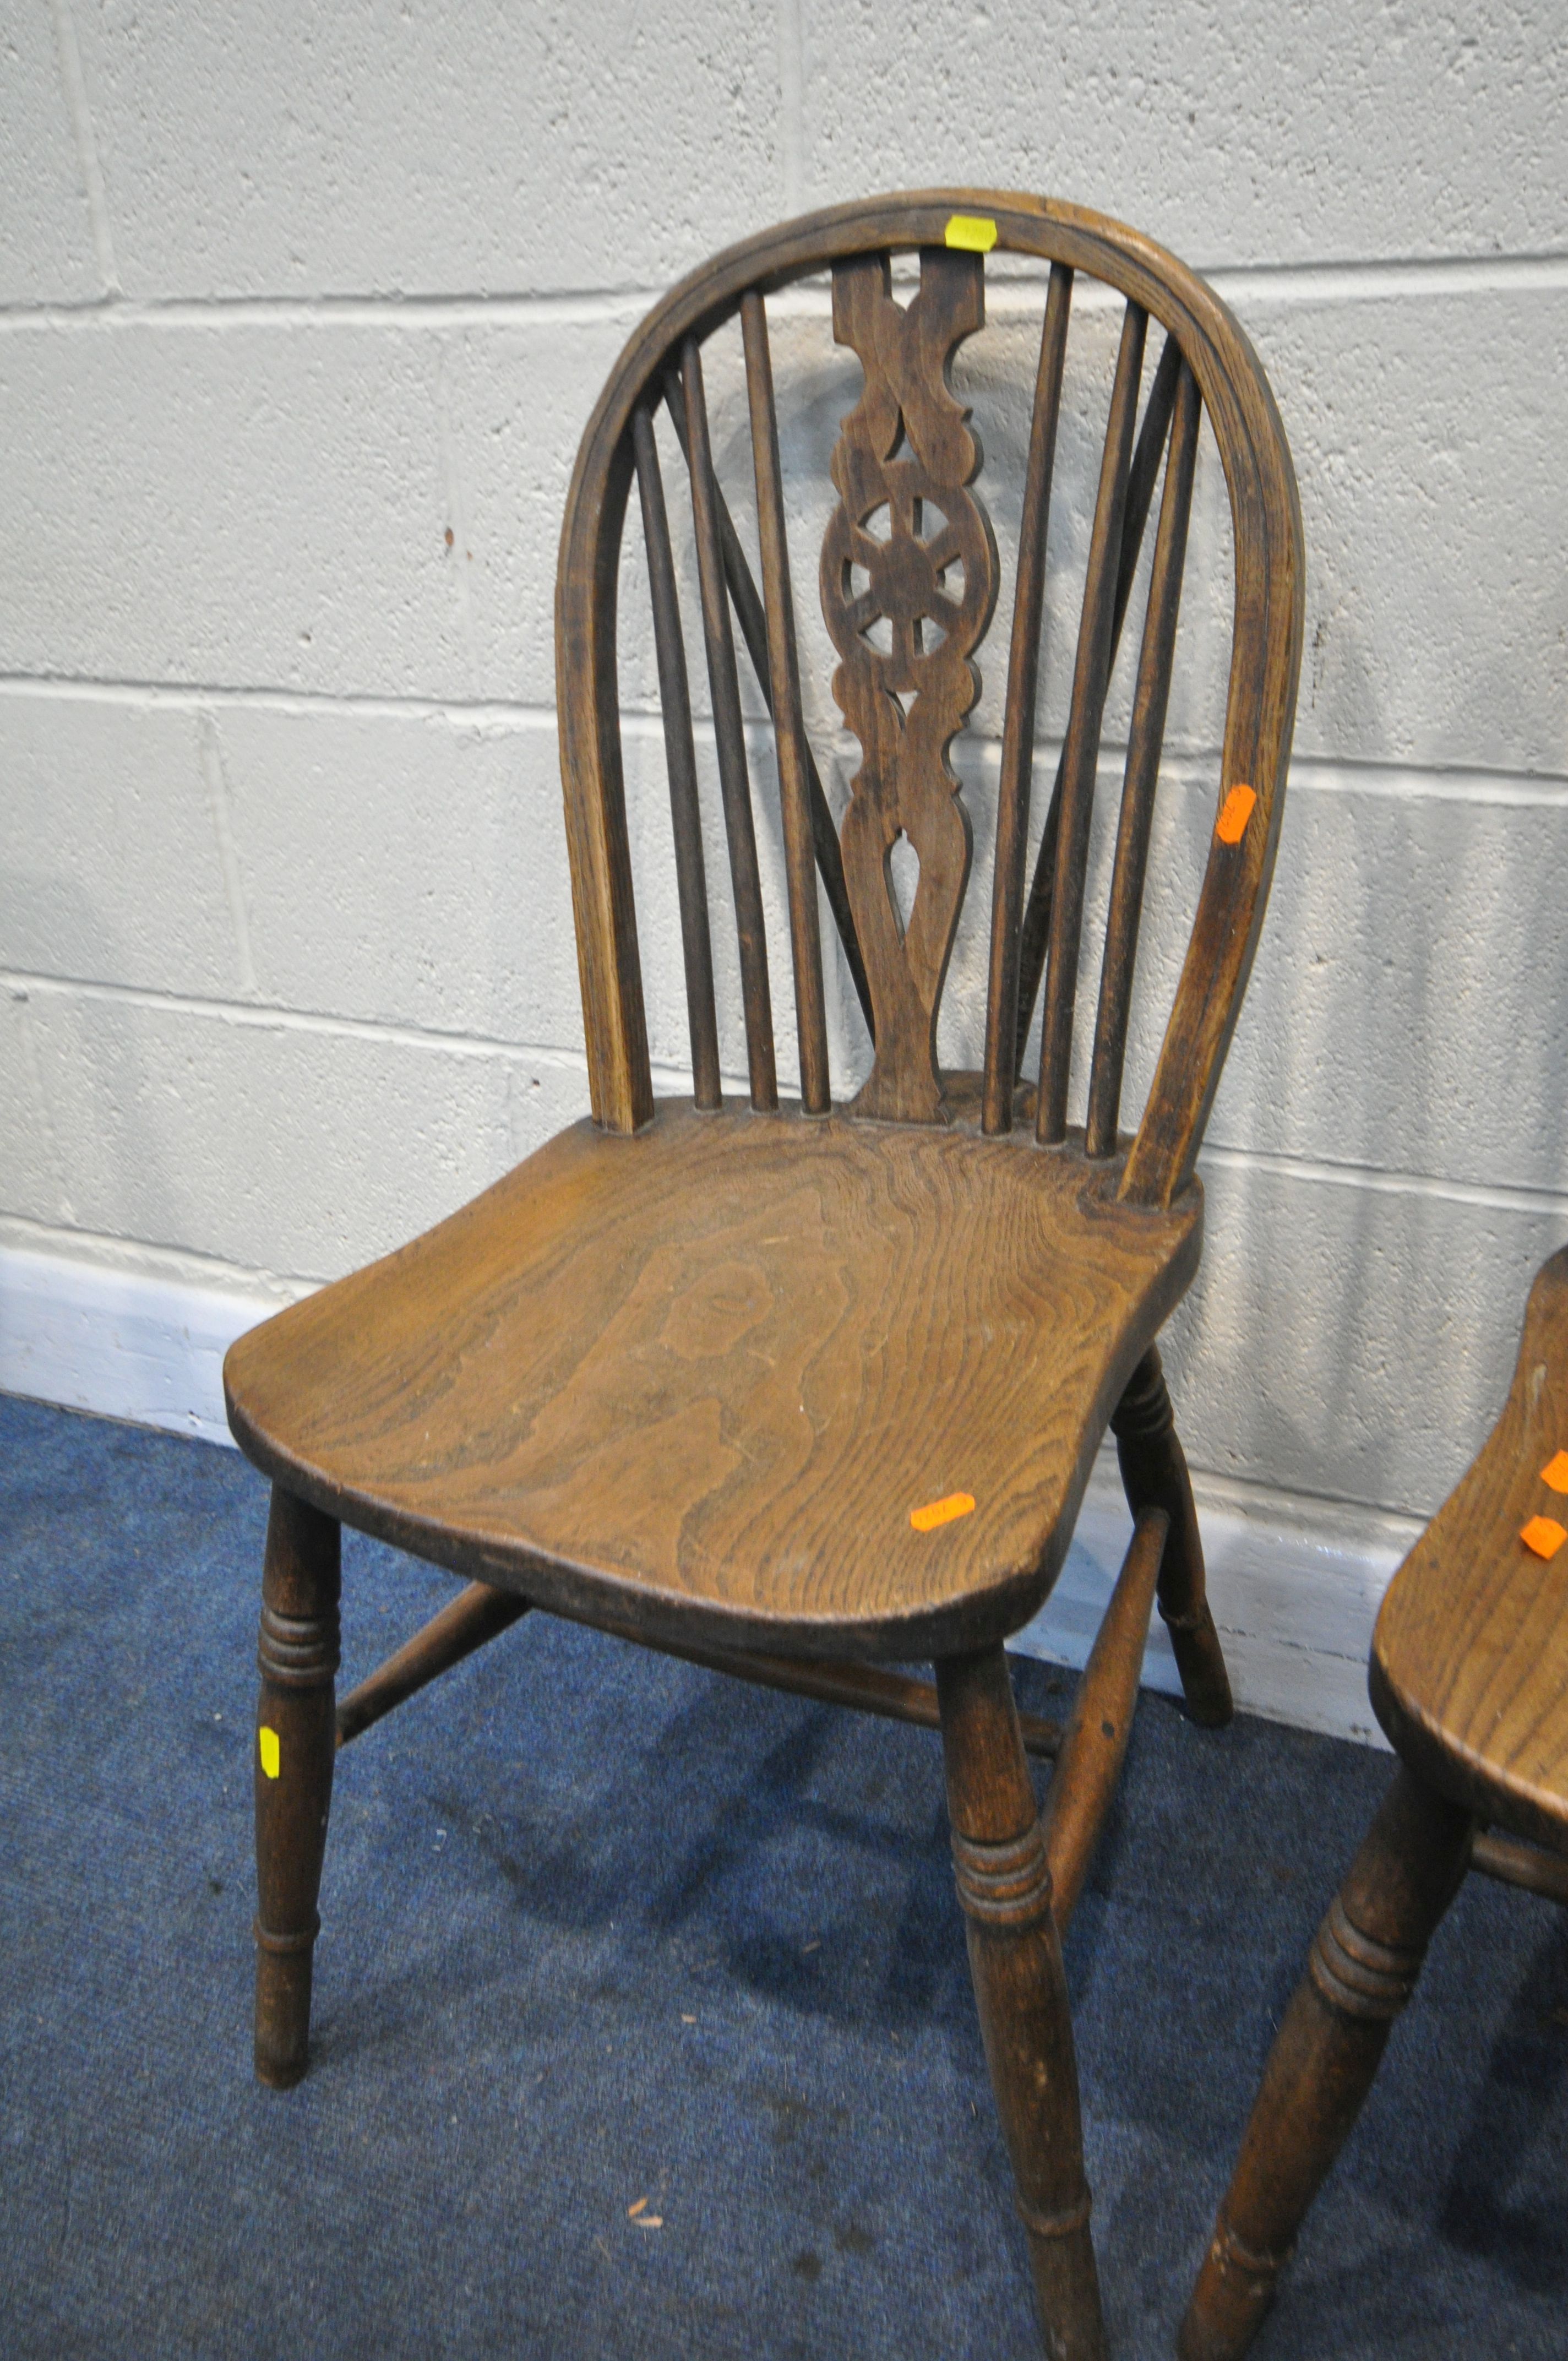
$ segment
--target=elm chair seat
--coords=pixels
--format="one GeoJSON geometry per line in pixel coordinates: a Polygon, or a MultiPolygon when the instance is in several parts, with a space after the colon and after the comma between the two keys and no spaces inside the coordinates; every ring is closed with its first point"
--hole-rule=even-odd
{"type": "MultiPolygon", "coordinates": [[[[1170,255],[1102,216],[1032,197],[941,192],[875,199],[782,225],[717,256],[672,291],[631,335],[587,426],[565,508],[556,584],[557,708],[592,1114],[421,1240],[287,1312],[234,1347],[225,1372],[234,1433],[274,1486],[263,1578],[258,1755],[257,2071],[280,2086],[305,2071],[316,1909],[336,1747],[529,1609],[565,1613],[748,1678],[941,1730],[955,1866],[982,2032],[1049,2351],[1069,2361],[1105,2352],[1060,1942],[1116,1787],[1157,1598],[1195,1719],[1218,1724],[1232,1711],[1190,1489],[1155,1339],[1197,1269],[1203,1216],[1195,1159],[1250,968],[1275,858],[1302,637],[1300,522],[1288,447],[1262,368],[1225,307],[1170,255]],[[982,1068],[953,1074],[938,1060],[938,1023],[972,865],[971,821],[948,751],[975,706],[1001,567],[954,357],[985,324],[986,255],[1009,256],[1008,304],[1040,299],[995,790],[982,1068]],[[1168,856],[1153,827],[1201,427],[1223,469],[1231,560],[1211,612],[1231,630],[1223,737],[1160,904],[1190,927],[1185,954],[1149,961],[1165,1014],[1128,1053],[1146,874],[1168,856]],[[860,757],[834,809],[806,720],[768,303],[795,287],[791,329],[812,317],[860,366],[832,434],[816,595],[837,660],[829,687],[860,757]],[[1003,1647],[1050,1591],[1106,1424],[1113,1430],[1135,1532],[1066,1729],[1018,1715],[1003,1647]],[[466,1590],[339,1704],[337,1607],[343,1521],[470,1577],[466,1590]],[[1044,630],[1054,462],[1065,389],[1099,373],[1104,421],[1075,637],[1044,630]],[[1083,924],[1104,712],[1124,621],[1141,612],[1104,928],[1083,924]],[[620,646],[634,614],[658,685],[669,819],[628,796],[620,646]],[[1042,642],[1060,664],[1062,741],[1036,795],[1042,642]],[[1087,313],[1087,370],[1063,380],[1076,279],[1116,299],[1087,313]],[[1074,1071],[1078,982],[1101,936],[1091,1056],[1074,1071]],[[697,738],[682,608],[699,614],[709,728],[697,738]],[[773,1010],[788,991],[799,1095],[782,1095],[773,1010]],[[629,593],[621,550],[634,486],[647,571],[629,593]],[[654,1050],[665,1068],[689,1055],[690,1099],[654,1096],[654,1050]],[[689,535],[674,533],[663,471],[677,467],[689,492],[689,535]],[[1147,1082],[1135,1130],[1120,1122],[1126,1065],[1147,1082]],[[670,1031],[677,909],[685,1040],[670,1031]],[[768,725],[741,699],[737,628],[768,725]],[[750,442],[750,467],[726,495],[718,463],[750,442]],[[704,368],[736,395],[716,430],[704,368]],[[1056,1759],[1042,1813],[1026,1755],[1056,1759]],[[708,877],[722,864],[729,906],[713,924],[708,877]],[[649,996],[641,946],[669,940],[649,996]]],[[[824,419],[820,377],[790,352],[781,374],[805,435],[824,419]]]]}
{"type": "Polygon", "coordinates": [[[1104,1423],[1196,1263],[1201,1225],[1198,1194],[1124,1232],[1100,1171],[1079,1158],[1020,1157],[1006,1142],[916,1128],[660,1104],[652,1124],[630,1139],[579,1124],[424,1237],[269,1321],[236,1346],[226,1372],[231,1421],[250,1456],[280,1483],[413,1552],[564,1612],[781,1650],[929,1657],[1001,1638],[1032,1615],[1054,1578],[1104,1423]],[[956,1495],[973,1498],[973,1510],[920,1531],[910,1513],[956,1495]]]}
{"type": "Polygon", "coordinates": [[[1568,1527],[1568,1249],[1549,1259],[1532,1287],[1512,1387],[1500,1419],[1473,1466],[1402,1565],[1383,1603],[1374,1638],[1370,1681],[1377,1717],[1404,1760],[1439,1791],[1491,1822],[1551,1849],[1568,1850],[1568,1549],[1551,1530],[1568,1527]]]}

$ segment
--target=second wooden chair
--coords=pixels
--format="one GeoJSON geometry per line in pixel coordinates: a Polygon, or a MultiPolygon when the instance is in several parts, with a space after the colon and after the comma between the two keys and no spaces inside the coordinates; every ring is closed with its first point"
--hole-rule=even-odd
{"type": "Polygon", "coordinates": [[[1354,2125],[1395,2021],[1411,1996],[1433,1933],[1470,1868],[1568,1903],[1568,1249],[1545,1264],[1531,1291],[1513,1384],[1499,1422],[1472,1467],[1395,1576],[1376,1626],[1368,1676],[1373,1706],[1401,1761],[1385,1800],[1322,1925],[1276,2040],[1181,2334],[1182,2361],[1236,2361],[1260,2325],[1310,2202],[1354,2125]]]}

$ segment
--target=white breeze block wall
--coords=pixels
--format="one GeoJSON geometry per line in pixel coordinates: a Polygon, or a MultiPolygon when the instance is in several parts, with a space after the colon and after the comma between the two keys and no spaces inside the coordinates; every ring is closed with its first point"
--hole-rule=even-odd
{"type": "MultiPolygon", "coordinates": [[[[554,741],[551,601],[559,517],[576,442],[612,356],[654,295],[710,250],[790,212],[879,189],[946,181],[1059,192],[1134,221],[1210,275],[1253,335],[1277,392],[1300,477],[1310,586],[1297,750],[1271,915],[1207,1151],[1209,1251],[1171,1354],[1190,1455],[1215,1479],[1410,1514],[1431,1510],[1477,1446],[1508,1380],[1528,1279],[1568,1230],[1568,533],[1562,462],[1568,364],[1568,52],[1556,0],[1458,0],[1438,11],[1131,0],[1003,0],[901,10],[802,0],[403,7],[297,0],[9,0],[0,65],[0,1244],[95,1269],[274,1299],[346,1270],[453,1208],[587,1104],[554,741]]],[[[674,1081],[686,1053],[646,630],[629,620],[625,678],[633,828],[656,859],[639,901],[655,1051],[674,1081]]],[[[1172,868],[1145,972],[1171,982],[1180,888],[1212,815],[1216,704],[1183,681],[1173,709],[1161,841],[1172,868]]],[[[993,345],[965,362],[992,457],[1016,458],[1022,419],[1001,361],[1026,355],[1036,289],[992,285],[993,345]]],[[[779,308],[781,369],[800,368],[827,437],[855,381],[806,297],[779,308]]],[[[980,852],[970,907],[984,912],[1008,573],[967,772],[980,852]]],[[[803,616],[823,517],[818,459],[790,444],[803,616]]],[[[974,1048],[981,964],[970,942],[957,961],[946,1046],[974,1048]]],[[[1222,649],[1225,608],[1207,586],[1190,599],[1179,660],[1222,649]]],[[[1088,444],[1065,458],[1058,547],[1082,549],[1088,444]]],[[[1223,565],[1226,526],[1211,450],[1193,566],[1223,565]]],[[[1051,762],[1071,620],[1050,620],[1042,763],[1051,762]]],[[[839,793],[848,766],[822,677],[810,710],[839,793]]],[[[1114,324],[1088,306],[1074,353],[1088,390],[1114,324]]],[[[733,379],[715,388],[721,456],[739,454],[733,379]]],[[[763,831],[775,910],[782,890],[775,829],[763,831]]],[[[994,495],[1004,559],[1016,512],[994,495]]]]}

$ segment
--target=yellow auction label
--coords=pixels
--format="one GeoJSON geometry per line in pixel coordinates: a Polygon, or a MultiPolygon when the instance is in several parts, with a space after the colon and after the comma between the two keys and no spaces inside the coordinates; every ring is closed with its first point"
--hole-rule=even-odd
{"type": "Polygon", "coordinates": [[[258,1746],[260,1765],[266,1777],[273,1781],[280,1775],[280,1734],[269,1726],[263,1725],[258,1728],[258,1746]]]}
{"type": "Polygon", "coordinates": [[[948,247],[982,254],[990,253],[998,242],[998,229],[995,221],[986,217],[955,214],[948,219],[945,232],[945,243],[948,247]]]}

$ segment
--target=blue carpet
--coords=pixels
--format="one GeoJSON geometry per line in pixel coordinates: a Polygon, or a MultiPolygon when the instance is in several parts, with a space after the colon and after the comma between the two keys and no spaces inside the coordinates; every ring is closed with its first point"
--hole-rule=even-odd
{"type": "MultiPolygon", "coordinates": [[[[0,1398],[3,1985],[0,1989],[0,2349],[8,2356],[1035,2356],[1030,2292],[972,2012],[933,1737],[762,1692],[535,1617],[358,1741],[341,1761],[324,1883],[313,2072],[291,2094],[262,2092],[249,2074],[250,1744],[264,1485],[235,1454],[0,1398]]],[[[1244,1719],[1216,1737],[1146,1697],[1123,1793],[1068,1946],[1107,2316],[1118,2356],[1167,2356],[1268,2039],[1314,1924],[1387,1778],[1385,1757],[1244,1719]]],[[[1568,1918],[1475,1879],[1449,1917],[1359,2130],[1313,2215],[1259,2359],[1562,2356],[1568,2274],[1568,1918]]],[[[354,1679],[452,1591],[447,1580],[350,1536],[345,1562],[345,1673],[354,1679]]],[[[1069,1679],[1020,1665],[1022,1701],[1059,1711],[1069,1679]]]]}

